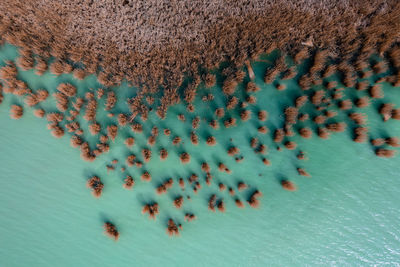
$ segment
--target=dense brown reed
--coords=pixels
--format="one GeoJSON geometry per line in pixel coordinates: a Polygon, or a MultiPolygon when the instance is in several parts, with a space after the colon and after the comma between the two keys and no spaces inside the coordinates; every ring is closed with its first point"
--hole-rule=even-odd
{"type": "Polygon", "coordinates": [[[374,146],[381,146],[385,144],[385,139],[381,138],[376,138],[378,139],[373,139],[371,140],[371,144],[374,146]]]}
{"type": "Polygon", "coordinates": [[[107,134],[109,138],[113,141],[115,141],[115,139],[118,133],[118,127],[115,125],[109,125],[107,128],[107,134]]]}
{"type": "Polygon", "coordinates": [[[65,95],[69,97],[72,97],[76,95],[77,89],[72,85],[67,83],[63,83],[58,85],[57,90],[64,94],[65,95]]]}
{"type": "Polygon", "coordinates": [[[142,125],[138,123],[135,123],[131,125],[131,130],[135,133],[142,133],[143,129],[143,126],[142,125]]]}
{"type": "Polygon", "coordinates": [[[68,131],[69,132],[78,132],[77,134],[81,133],[82,130],[80,128],[80,124],[78,122],[74,121],[74,122],[69,123],[65,125],[65,127],[68,131]]]}
{"type": "Polygon", "coordinates": [[[209,88],[215,85],[216,81],[216,76],[215,74],[207,73],[205,76],[204,81],[205,79],[205,85],[208,89],[209,88]]]}
{"type": "Polygon", "coordinates": [[[180,209],[182,207],[184,200],[182,196],[178,196],[180,197],[175,198],[173,202],[174,206],[178,209],[180,209]]]}
{"type": "Polygon", "coordinates": [[[190,213],[186,213],[184,217],[184,220],[188,222],[190,222],[196,219],[196,216],[195,215],[190,213]]]}
{"type": "Polygon", "coordinates": [[[380,148],[375,151],[375,154],[380,157],[390,158],[394,156],[395,155],[395,151],[393,150],[386,149],[382,148],[380,148]]]}
{"type": "Polygon", "coordinates": [[[179,178],[178,183],[178,184],[181,188],[183,191],[185,188],[185,183],[183,179],[184,178],[179,178]]]}
{"type": "Polygon", "coordinates": [[[134,145],[135,141],[136,140],[132,137],[129,137],[125,139],[125,145],[128,147],[132,147],[134,145]]]}
{"type": "Polygon", "coordinates": [[[239,101],[239,99],[237,97],[233,96],[229,98],[226,104],[226,108],[229,110],[233,109],[238,105],[239,101]]]}
{"type": "MultiPolygon", "coordinates": [[[[257,198],[262,196],[262,193],[260,191],[256,190],[253,194],[251,194],[248,200],[249,205],[253,208],[258,208],[260,204],[259,200],[257,198]]],[[[237,206],[239,206],[241,205],[237,205],[239,204],[237,203],[236,202],[237,206]]]]}
{"type": "Polygon", "coordinates": [[[150,161],[151,157],[151,151],[148,149],[142,149],[142,155],[143,159],[146,163],[150,161]]]}
{"type": "Polygon", "coordinates": [[[120,126],[124,126],[128,123],[128,119],[127,115],[120,113],[120,115],[119,113],[117,117],[118,125],[120,126]]]}
{"type": "Polygon", "coordinates": [[[215,110],[215,114],[218,118],[222,118],[225,114],[225,110],[223,108],[219,108],[215,110]]]}
{"type": "Polygon", "coordinates": [[[58,76],[64,73],[64,65],[62,61],[60,60],[56,60],[52,62],[50,66],[50,71],[51,73],[56,75],[58,76]]]}
{"type": "Polygon", "coordinates": [[[307,177],[311,177],[311,175],[306,171],[302,168],[297,168],[297,171],[299,175],[307,177]]]}
{"type": "Polygon", "coordinates": [[[294,150],[297,146],[297,144],[293,141],[288,141],[285,143],[285,147],[289,150],[294,150]]]}
{"type": "Polygon", "coordinates": [[[154,203],[152,204],[147,204],[143,206],[142,210],[142,214],[148,213],[149,214],[149,218],[155,220],[157,215],[159,214],[159,208],[158,203],[154,203]]]}
{"type": "Polygon", "coordinates": [[[214,194],[210,196],[208,203],[208,209],[212,211],[215,211],[216,199],[216,195],[214,194]]]}
{"type": "Polygon", "coordinates": [[[238,190],[241,191],[242,191],[248,188],[248,186],[243,182],[238,182],[237,187],[238,190]]]}
{"type": "Polygon", "coordinates": [[[117,98],[114,91],[109,91],[107,94],[107,96],[105,104],[106,110],[111,110],[115,105],[117,101],[117,98]]]}
{"type": "Polygon", "coordinates": [[[282,91],[286,89],[286,85],[284,84],[278,84],[276,87],[276,88],[278,91],[282,91]]]}
{"type": "Polygon", "coordinates": [[[312,130],[310,128],[306,127],[302,128],[299,131],[300,136],[302,136],[304,138],[311,138],[312,136],[312,130]]]}
{"type": "Polygon", "coordinates": [[[10,113],[10,117],[13,119],[20,119],[23,115],[23,111],[24,113],[23,107],[18,105],[11,105],[10,113]]]}
{"type": "Polygon", "coordinates": [[[364,127],[358,127],[354,129],[354,136],[353,141],[354,141],[358,143],[365,143],[367,141],[368,135],[368,129],[364,127]]]}
{"type": "Polygon", "coordinates": [[[78,136],[76,135],[72,135],[74,136],[71,136],[70,142],[71,146],[76,148],[77,147],[81,146],[83,144],[83,140],[78,136]]]}
{"type": "Polygon", "coordinates": [[[397,137],[389,137],[385,139],[386,144],[393,147],[400,147],[400,139],[397,137]]]}
{"type": "Polygon", "coordinates": [[[169,219],[167,227],[167,231],[166,229],[168,235],[170,236],[174,236],[174,235],[178,236],[179,234],[179,228],[181,228],[181,225],[178,224],[178,225],[171,219],[169,219]]]}
{"type": "Polygon", "coordinates": [[[51,133],[54,137],[59,138],[63,137],[64,135],[64,129],[62,128],[58,125],[52,125],[51,129],[51,133]]]}
{"type": "MultiPolygon", "coordinates": [[[[87,102],[86,107],[84,118],[84,119],[88,121],[92,121],[95,120],[96,116],[97,105],[97,101],[94,99],[92,99],[87,102]]],[[[67,102],[66,104],[68,104],[67,102]]]]}
{"type": "Polygon", "coordinates": [[[221,212],[225,212],[226,208],[225,210],[225,205],[222,199],[218,201],[217,206],[218,210],[221,212]]]}
{"type": "Polygon", "coordinates": [[[261,89],[253,82],[249,82],[246,84],[246,88],[245,89],[247,93],[252,93],[257,92],[261,89]]]}
{"type": "Polygon", "coordinates": [[[380,99],[384,97],[384,94],[380,84],[376,84],[374,85],[370,88],[369,93],[372,99],[373,98],[380,99]]]}
{"type": "Polygon", "coordinates": [[[87,182],[87,187],[91,188],[92,190],[92,194],[96,197],[100,197],[102,193],[104,186],[103,184],[98,176],[92,176],[87,182]]]}
{"type": "Polygon", "coordinates": [[[341,110],[348,110],[352,108],[352,101],[348,99],[340,101],[339,101],[338,105],[341,110]]]}
{"type": "Polygon", "coordinates": [[[101,128],[101,125],[100,124],[95,122],[95,123],[90,124],[89,126],[89,130],[92,135],[96,135],[100,132],[101,128]]]}
{"type": "Polygon", "coordinates": [[[161,148],[159,153],[160,155],[160,159],[162,160],[166,160],[168,156],[168,152],[165,148],[161,148]]]}
{"type": "Polygon", "coordinates": [[[174,137],[174,139],[172,140],[172,144],[175,145],[177,145],[181,143],[181,138],[178,136],[174,137]]]}
{"type": "Polygon", "coordinates": [[[236,198],[235,201],[236,206],[240,208],[244,208],[244,205],[240,199],[236,198]]]}
{"type": "Polygon", "coordinates": [[[252,104],[252,105],[256,103],[257,102],[257,98],[255,96],[251,95],[246,97],[246,101],[248,104],[252,104]]]}
{"type": "Polygon", "coordinates": [[[180,157],[181,162],[184,164],[186,164],[190,162],[190,155],[186,152],[182,152],[184,153],[181,153],[179,157],[180,157]]]}
{"type": "Polygon", "coordinates": [[[284,129],[276,129],[274,133],[274,142],[278,143],[282,142],[285,136],[285,134],[283,130],[284,129]]]}
{"type": "Polygon", "coordinates": [[[118,240],[120,235],[115,225],[110,222],[106,222],[104,225],[105,232],[109,237],[114,239],[116,241],[118,240]]]}
{"type": "Polygon", "coordinates": [[[48,65],[46,61],[43,58],[39,57],[37,58],[36,59],[36,63],[35,67],[36,71],[35,74],[39,75],[43,75],[47,70],[48,69],[48,65]]]}
{"type": "Polygon", "coordinates": [[[151,176],[149,172],[148,171],[144,171],[146,172],[143,172],[141,176],[141,180],[148,182],[151,181],[151,176]]]}
{"type": "Polygon", "coordinates": [[[338,122],[340,123],[331,123],[326,125],[326,127],[329,131],[334,132],[343,132],[346,128],[346,123],[342,122],[338,122]]]}
{"type": "Polygon", "coordinates": [[[166,128],[167,129],[163,129],[165,130],[163,131],[165,136],[169,136],[171,133],[171,131],[170,130],[166,128]]]}
{"type": "Polygon", "coordinates": [[[285,190],[290,191],[296,191],[297,189],[296,185],[292,182],[287,180],[282,180],[281,183],[281,185],[285,190]]]}
{"type": "Polygon", "coordinates": [[[218,121],[213,119],[213,121],[212,119],[209,123],[210,127],[212,127],[214,129],[219,129],[219,125],[218,121]]]}
{"type": "Polygon", "coordinates": [[[204,162],[203,162],[201,166],[202,171],[206,172],[210,172],[210,167],[208,163],[204,162]]]}
{"type": "Polygon", "coordinates": [[[124,182],[123,186],[125,189],[129,189],[129,190],[133,188],[135,184],[135,182],[132,176],[129,175],[128,174],[124,180],[124,182]]]}
{"type": "Polygon", "coordinates": [[[385,103],[383,104],[382,104],[379,110],[379,113],[382,115],[383,121],[388,121],[392,116],[393,108],[393,104],[389,103],[385,103]]]}
{"type": "Polygon", "coordinates": [[[236,119],[234,118],[226,118],[228,119],[224,120],[224,125],[226,128],[230,128],[236,126],[236,119]]]}
{"type": "Polygon", "coordinates": [[[359,108],[363,108],[368,107],[370,103],[369,98],[370,97],[365,96],[363,97],[362,97],[356,100],[356,101],[355,105],[359,108]]]}
{"type": "Polygon", "coordinates": [[[298,109],[294,107],[288,107],[287,109],[286,107],[284,114],[285,112],[285,118],[287,123],[292,124],[296,123],[298,115],[298,109]]]}
{"type": "Polygon", "coordinates": [[[235,91],[238,84],[238,83],[235,78],[236,77],[230,76],[224,80],[224,82],[222,88],[223,93],[227,95],[232,95],[235,91]]]}
{"type": "Polygon", "coordinates": [[[328,139],[329,137],[329,132],[327,128],[323,127],[318,127],[317,131],[318,133],[318,137],[319,137],[323,139],[328,139]]]}
{"type": "Polygon", "coordinates": [[[133,166],[135,163],[136,156],[133,154],[129,155],[128,155],[126,159],[126,164],[129,166],[133,166]]]}
{"type": "Polygon", "coordinates": [[[392,115],[391,115],[393,119],[398,120],[400,120],[400,108],[398,109],[393,109],[392,111],[392,115]]]}
{"type": "Polygon", "coordinates": [[[366,114],[360,113],[359,113],[353,112],[355,113],[351,113],[348,115],[350,119],[354,121],[355,123],[359,125],[363,125],[366,124],[366,114]]]}
{"type": "Polygon", "coordinates": [[[34,110],[34,114],[36,117],[43,118],[45,114],[45,111],[44,110],[39,108],[39,109],[34,110]]]}
{"type": "Polygon", "coordinates": [[[193,129],[197,129],[200,125],[200,118],[199,116],[195,116],[197,117],[193,118],[192,123],[192,127],[193,129]]]}

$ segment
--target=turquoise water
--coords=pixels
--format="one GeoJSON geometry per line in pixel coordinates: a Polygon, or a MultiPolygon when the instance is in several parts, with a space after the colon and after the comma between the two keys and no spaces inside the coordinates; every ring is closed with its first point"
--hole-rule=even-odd
{"type": "MultiPolygon", "coordinates": [[[[166,124],[174,133],[183,137],[184,144],[175,149],[161,132],[153,153],[162,145],[171,153],[168,160],[160,163],[156,154],[146,167],[154,179],[149,183],[140,182],[137,169],[127,169],[136,179],[136,187],[131,191],[122,189],[123,175],[118,171],[107,173],[105,165],[115,158],[120,160],[120,167],[128,150],[122,143],[126,136],[134,136],[137,141],[133,151],[139,155],[140,148],[145,146],[145,137],[123,130],[109,152],[92,163],[82,161],[78,150],[70,146],[68,133],[59,140],[52,137],[46,126],[46,120],[34,117],[29,107],[19,121],[9,118],[9,104],[21,101],[16,97],[7,94],[5,101],[0,107],[1,172],[0,179],[0,266],[264,266],[396,266],[400,264],[400,229],[398,225],[400,217],[400,200],[399,157],[384,159],[375,156],[369,144],[357,144],[351,141],[350,131],[332,135],[329,140],[312,139],[302,141],[296,137],[301,149],[307,152],[308,161],[298,162],[290,151],[275,152],[269,135],[258,137],[269,147],[272,166],[264,166],[248,147],[249,138],[257,134],[258,123],[254,117],[249,127],[237,127],[225,130],[210,130],[204,124],[199,128],[200,145],[194,148],[187,137],[188,126],[174,118],[185,109],[178,105],[170,110],[166,121],[160,122],[155,116],[151,116],[145,126],[146,133],[155,125],[166,124]],[[215,172],[214,181],[222,181],[230,187],[241,179],[263,192],[260,209],[237,209],[227,192],[219,193],[215,184],[209,188],[205,184],[196,196],[187,186],[185,194],[193,196],[191,201],[186,201],[182,210],[173,209],[172,200],[181,191],[176,184],[166,195],[156,195],[153,188],[169,177],[187,177],[194,172],[200,174],[200,163],[205,159],[211,163],[211,169],[216,170],[216,162],[222,160],[232,171],[232,176],[215,172]],[[86,187],[86,179],[94,173],[101,177],[105,185],[102,197],[96,200],[86,187]],[[226,213],[207,211],[207,200],[212,192],[225,199],[226,213]],[[154,200],[160,204],[160,214],[154,222],[141,213],[142,203],[154,200]],[[244,163],[237,164],[225,153],[230,136],[245,156],[244,163]],[[116,224],[121,234],[120,240],[116,243],[102,233],[104,220],[109,220],[116,224]],[[165,232],[167,218],[173,218],[184,225],[180,236],[171,238],[165,232]],[[285,176],[297,184],[298,192],[283,191],[278,180],[285,176]],[[177,153],[183,150],[190,152],[192,159],[190,164],[183,166],[179,163],[177,153]],[[216,147],[204,146],[204,137],[211,133],[218,139],[216,147]],[[194,212],[198,219],[189,223],[183,223],[184,212],[194,212]],[[311,174],[312,178],[299,177],[296,172],[297,165],[303,167],[311,174]]],[[[271,117],[267,123],[270,129],[284,121],[279,115],[284,105],[289,104],[297,89],[293,82],[288,82],[289,90],[280,92],[261,84],[265,63],[256,63],[255,68],[258,83],[263,89],[258,95],[257,108],[267,109],[271,117]]],[[[79,84],[66,74],[58,78],[48,73],[39,79],[30,72],[22,72],[21,77],[34,90],[44,87],[52,92],[59,82],[72,81],[81,90],[98,86],[93,76],[79,84]]],[[[373,137],[383,130],[400,136],[399,122],[391,121],[382,124],[379,115],[369,108],[369,124],[373,137]]],[[[385,98],[400,105],[397,89],[386,87],[385,98]]],[[[7,46],[0,51],[1,59],[15,57],[15,50],[7,46]]],[[[196,113],[207,116],[207,103],[196,104],[196,113]]],[[[119,95],[131,94],[128,87],[120,88],[119,95]]],[[[47,102],[42,105],[48,110],[54,109],[53,103],[47,102]]],[[[248,192],[238,193],[243,201],[248,192]]],[[[121,102],[117,108],[123,110],[126,104],[121,102]]],[[[222,101],[216,92],[217,104],[222,101]]],[[[107,120],[100,113],[99,120],[107,120]]]]}

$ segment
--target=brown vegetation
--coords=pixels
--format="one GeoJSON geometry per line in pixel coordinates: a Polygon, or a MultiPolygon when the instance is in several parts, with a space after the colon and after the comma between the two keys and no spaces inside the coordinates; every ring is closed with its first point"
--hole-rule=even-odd
{"type": "Polygon", "coordinates": [[[294,107],[289,107],[285,109],[286,122],[290,124],[292,124],[296,123],[298,115],[298,109],[294,107]]]}
{"type": "Polygon", "coordinates": [[[178,196],[180,197],[175,198],[173,202],[174,206],[178,209],[180,209],[182,207],[183,203],[184,200],[182,196],[178,196]]]}
{"type": "Polygon", "coordinates": [[[358,127],[354,129],[354,136],[353,140],[358,143],[365,143],[367,141],[368,135],[368,129],[364,127],[358,127]]]}
{"type": "Polygon", "coordinates": [[[397,137],[389,137],[385,139],[386,144],[393,147],[400,147],[400,139],[397,137]]]}
{"type": "Polygon", "coordinates": [[[148,213],[150,219],[156,219],[156,215],[160,214],[159,213],[159,209],[158,203],[154,203],[152,204],[147,204],[143,206],[142,210],[142,214],[148,213]]]}
{"type": "Polygon", "coordinates": [[[115,139],[118,133],[118,127],[115,125],[111,125],[107,127],[107,134],[112,141],[115,141],[115,139]]]}
{"type": "Polygon", "coordinates": [[[34,115],[40,118],[43,118],[45,114],[45,111],[42,109],[38,109],[34,110],[34,115]]]}
{"type": "Polygon", "coordinates": [[[107,94],[107,96],[105,104],[106,110],[111,110],[115,105],[117,101],[116,95],[115,95],[114,91],[109,91],[107,94]]]}
{"type": "Polygon", "coordinates": [[[351,113],[348,115],[350,119],[352,119],[355,123],[359,125],[363,125],[366,124],[366,114],[361,113],[357,113],[353,112],[355,113],[351,113]]]}
{"type": "Polygon", "coordinates": [[[386,149],[382,148],[380,148],[375,151],[375,154],[380,157],[390,158],[394,156],[395,155],[395,151],[393,150],[386,149]]]}
{"type": "Polygon", "coordinates": [[[292,182],[287,180],[283,180],[281,181],[281,185],[285,190],[292,191],[296,191],[297,189],[296,185],[292,182]]]}
{"type": "Polygon", "coordinates": [[[167,234],[170,236],[176,235],[177,237],[179,234],[179,228],[181,228],[181,225],[178,224],[178,225],[171,219],[169,219],[167,227],[167,234]]]}
{"type": "Polygon", "coordinates": [[[87,182],[87,187],[91,188],[92,190],[92,194],[96,197],[100,197],[102,193],[104,186],[103,184],[98,176],[92,176],[87,182]]]}
{"type": "Polygon", "coordinates": [[[125,145],[128,147],[132,147],[134,145],[135,141],[136,140],[132,137],[129,137],[125,139],[125,145]]]}
{"type": "Polygon", "coordinates": [[[382,104],[379,110],[379,112],[382,116],[383,117],[383,121],[388,121],[392,116],[393,108],[393,104],[389,103],[386,103],[382,104]]]}
{"type": "Polygon", "coordinates": [[[368,107],[370,103],[369,98],[370,97],[365,96],[363,97],[362,97],[356,100],[356,101],[355,105],[359,108],[363,108],[368,107]]]}
{"type": "Polygon", "coordinates": [[[124,178],[124,182],[123,186],[125,189],[129,189],[129,190],[133,188],[135,184],[135,182],[133,178],[131,177],[133,176],[127,175],[125,179],[124,178]]]}
{"type": "Polygon", "coordinates": [[[180,154],[180,159],[183,164],[186,164],[190,162],[190,155],[186,152],[184,152],[180,154]]]}
{"type": "Polygon", "coordinates": [[[214,194],[210,196],[208,203],[208,209],[212,211],[215,211],[216,199],[216,195],[214,194]]]}
{"type": "Polygon", "coordinates": [[[166,160],[168,156],[168,152],[165,148],[161,148],[159,154],[160,152],[160,159],[162,160],[166,160]]]}
{"type": "Polygon", "coordinates": [[[11,111],[10,117],[13,119],[20,119],[23,115],[23,110],[22,106],[16,105],[11,105],[10,113],[11,111]]]}
{"type": "Polygon", "coordinates": [[[195,215],[190,213],[186,213],[184,217],[184,220],[188,222],[190,222],[196,219],[196,216],[195,215]]]}
{"type": "Polygon", "coordinates": [[[299,130],[299,134],[304,138],[311,138],[312,134],[312,130],[310,128],[306,127],[304,128],[302,128],[299,130]]]}
{"type": "Polygon", "coordinates": [[[294,150],[297,146],[297,144],[293,141],[288,141],[285,143],[285,147],[289,150],[294,150]]]}
{"type": "Polygon", "coordinates": [[[311,177],[311,175],[302,168],[297,168],[298,174],[302,176],[309,177],[311,177]]]}
{"type": "Polygon", "coordinates": [[[285,134],[283,130],[284,129],[276,129],[274,133],[274,142],[278,143],[282,142],[285,136],[285,134]]]}
{"type": "Polygon", "coordinates": [[[142,149],[142,155],[145,162],[149,162],[151,158],[151,151],[148,149],[142,149]]]}
{"type": "Polygon", "coordinates": [[[338,122],[340,123],[331,123],[326,125],[326,127],[329,131],[334,132],[343,132],[346,128],[346,123],[342,122],[338,122]]]}
{"type": "MultiPolygon", "coordinates": [[[[249,205],[253,208],[258,208],[260,204],[258,199],[257,198],[262,196],[262,193],[260,191],[256,190],[252,195],[251,194],[248,200],[249,205]]],[[[240,204],[236,203],[239,208],[240,206],[240,204]]]]}
{"type": "Polygon", "coordinates": [[[342,110],[348,110],[352,108],[352,101],[348,99],[344,100],[343,100],[338,103],[339,108],[342,110]]]}
{"type": "Polygon", "coordinates": [[[376,84],[371,87],[369,91],[371,98],[374,98],[379,99],[384,97],[384,94],[380,84],[376,84]]]}
{"type": "Polygon", "coordinates": [[[104,225],[105,233],[111,238],[115,239],[115,241],[117,241],[120,235],[115,225],[110,222],[106,222],[104,225]]]}
{"type": "Polygon", "coordinates": [[[141,180],[148,182],[151,181],[151,176],[149,172],[148,171],[144,171],[146,172],[142,173],[141,178],[141,180]]]}

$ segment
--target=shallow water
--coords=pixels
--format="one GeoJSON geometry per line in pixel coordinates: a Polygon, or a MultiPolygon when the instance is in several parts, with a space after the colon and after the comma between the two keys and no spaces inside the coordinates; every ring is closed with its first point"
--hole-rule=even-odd
{"type": "MultiPolygon", "coordinates": [[[[146,168],[150,170],[153,180],[149,183],[139,182],[140,171],[128,169],[138,182],[132,191],[122,189],[123,174],[116,171],[108,173],[104,166],[116,157],[122,162],[128,150],[121,143],[128,134],[136,137],[135,153],[146,143],[145,137],[122,131],[108,154],[102,156],[93,163],[81,161],[78,150],[70,146],[68,134],[59,140],[53,138],[46,128],[46,120],[34,117],[29,107],[20,121],[9,118],[9,104],[20,100],[8,94],[0,108],[0,139],[2,143],[0,150],[0,266],[256,266],[400,266],[400,210],[399,157],[384,159],[375,156],[369,144],[357,144],[351,141],[350,131],[332,135],[328,141],[314,137],[310,140],[295,139],[307,154],[309,161],[299,162],[287,150],[275,152],[269,137],[257,134],[257,121],[254,117],[249,127],[240,126],[231,129],[214,131],[206,127],[199,128],[200,146],[193,147],[188,139],[175,151],[162,133],[155,147],[165,146],[171,152],[167,161],[161,163],[155,155],[146,168]],[[205,159],[213,163],[211,168],[216,169],[216,164],[220,159],[232,169],[232,175],[216,174],[213,181],[221,181],[231,186],[241,179],[263,192],[259,209],[246,208],[238,210],[227,193],[219,193],[215,184],[208,188],[205,184],[196,196],[187,186],[185,194],[193,196],[191,201],[185,201],[184,208],[179,211],[172,206],[172,199],[181,192],[177,184],[165,195],[156,195],[153,188],[169,177],[188,177],[192,172],[200,173],[200,163],[205,159]],[[272,166],[264,166],[248,147],[249,138],[256,134],[269,147],[272,166]],[[86,179],[94,173],[100,175],[105,185],[102,197],[96,200],[86,187],[86,179]],[[226,199],[226,213],[207,211],[207,200],[212,192],[226,199]],[[141,213],[142,204],[156,199],[160,206],[160,214],[154,222],[141,213]],[[102,233],[104,220],[109,220],[116,224],[121,234],[120,240],[116,243],[102,233]],[[180,236],[172,238],[165,233],[166,221],[171,217],[184,224],[180,236]],[[245,158],[244,162],[239,164],[225,154],[231,136],[245,158]],[[288,178],[297,184],[298,192],[283,191],[279,183],[280,178],[288,178]],[[186,166],[180,165],[177,153],[183,149],[191,153],[192,161],[186,166]],[[204,139],[210,132],[218,139],[216,147],[204,146],[204,139]],[[183,223],[184,212],[194,212],[198,218],[190,223],[183,223]],[[299,177],[296,172],[296,166],[303,166],[313,178],[299,177]]],[[[258,63],[255,67],[257,82],[263,89],[258,96],[258,107],[268,110],[270,117],[267,123],[270,129],[284,121],[279,115],[284,105],[289,104],[297,89],[293,82],[288,82],[289,90],[280,92],[262,84],[262,74],[266,64],[258,63]]],[[[66,80],[74,82],[68,74],[56,77],[48,73],[39,79],[31,72],[22,72],[21,77],[34,90],[43,87],[53,92],[57,84],[66,80]]],[[[161,122],[154,116],[150,116],[146,132],[155,124],[165,123],[175,133],[183,137],[188,132],[187,125],[175,119],[177,114],[185,111],[183,105],[171,108],[166,122],[161,122]]],[[[395,136],[400,136],[400,122],[392,121],[382,124],[379,115],[368,109],[369,123],[374,138],[380,131],[388,131],[395,136]]],[[[397,89],[387,87],[384,97],[400,105],[397,89]]],[[[76,83],[79,90],[98,87],[94,77],[90,77],[82,83],[76,83]]],[[[1,59],[12,59],[16,54],[12,47],[6,46],[0,51],[1,59]]],[[[200,102],[196,105],[196,113],[208,114],[207,104],[200,102]]],[[[128,88],[121,88],[118,95],[131,94],[128,88]]],[[[44,103],[44,108],[51,110],[55,103],[44,103]]],[[[249,191],[239,194],[244,200],[249,191]]],[[[123,110],[125,103],[120,103],[117,108],[123,110]]],[[[109,119],[99,114],[99,120],[109,119]]]]}

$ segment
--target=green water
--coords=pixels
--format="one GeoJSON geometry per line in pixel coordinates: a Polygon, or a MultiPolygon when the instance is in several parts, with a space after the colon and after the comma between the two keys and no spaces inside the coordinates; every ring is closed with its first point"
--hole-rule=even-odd
{"type": "MultiPolygon", "coordinates": [[[[46,126],[46,120],[34,117],[29,107],[19,121],[9,118],[9,104],[21,101],[16,96],[7,95],[0,109],[0,158],[0,266],[283,266],[398,266],[400,262],[400,198],[400,158],[384,159],[375,156],[369,144],[356,144],[351,141],[350,131],[332,135],[328,141],[315,138],[303,141],[296,137],[301,149],[307,152],[308,161],[298,162],[290,151],[276,152],[269,134],[265,136],[257,134],[258,123],[255,117],[248,124],[230,129],[212,130],[203,123],[199,130],[200,144],[194,148],[187,137],[190,126],[175,119],[177,114],[184,112],[184,106],[176,106],[169,111],[167,121],[160,122],[155,116],[151,116],[145,126],[145,132],[149,132],[153,125],[167,125],[177,135],[182,136],[184,144],[175,149],[161,132],[153,154],[163,145],[171,153],[167,161],[160,162],[156,154],[146,167],[152,174],[152,183],[140,182],[138,169],[128,169],[138,182],[132,191],[122,189],[123,175],[118,171],[107,173],[105,165],[115,158],[119,159],[121,165],[129,150],[122,144],[124,137],[134,136],[137,142],[132,151],[137,153],[146,143],[145,137],[126,130],[122,131],[108,154],[100,156],[93,164],[82,161],[78,150],[70,146],[68,133],[59,140],[52,137],[46,126]],[[187,187],[184,194],[193,196],[180,211],[172,207],[172,200],[182,190],[176,185],[165,195],[156,195],[153,188],[169,177],[188,177],[192,172],[200,174],[200,163],[206,159],[215,173],[213,181],[221,181],[232,187],[241,179],[263,192],[260,209],[238,209],[227,192],[219,193],[215,183],[209,188],[204,183],[197,196],[187,187]],[[269,148],[270,166],[264,166],[248,145],[249,139],[256,134],[269,148]],[[102,197],[96,200],[85,186],[88,177],[94,173],[101,177],[105,185],[102,197]],[[212,192],[225,199],[226,213],[207,211],[207,200],[212,192]],[[142,204],[154,200],[160,204],[160,214],[154,222],[141,213],[142,204]],[[122,235],[117,243],[103,235],[103,223],[107,219],[116,224],[122,235]],[[246,158],[239,164],[225,154],[230,136],[246,158]],[[171,217],[184,224],[180,236],[171,238],[165,232],[166,222],[171,217]],[[283,176],[297,183],[299,190],[295,192],[283,191],[278,182],[283,176]],[[177,153],[184,150],[190,152],[192,159],[190,164],[183,166],[179,162],[177,153]],[[233,171],[230,176],[216,171],[216,163],[221,160],[233,171]],[[219,141],[215,147],[206,146],[203,138],[212,133],[219,141]],[[297,176],[296,166],[304,167],[313,177],[307,178],[297,176]],[[183,223],[184,212],[194,212],[197,218],[194,222],[183,223]]],[[[263,62],[255,65],[257,83],[263,90],[257,94],[258,104],[252,110],[265,109],[271,114],[267,124],[271,130],[283,122],[282,106],[289,104],[297,89],[293,82],[288,82],[289,90],[280,92],[262,84],[263,62]]],[[[93,76],[79,84],[68,75],[57,77],[47,73],[40,79],[31,72],[21,72],[20,78],[27,82],[32,89],[45,88],[52,92],[58,83],[71,80],[80,89],[99,87],[93,76]]],[[[395,136],[400,134],[400,122],[390,121],[383,124],[372,109],[367,110],[372,137],[385,130],[395,136]]],[[[385,98],[400,105],[397,88],[386,87],[385,98]]],[[[6,46],[0,52],[1,60],[14,58],[16,54],[12,47],[6,46]]],[[[196,103],[196,113],[206,117],[212,112],[205,103],[196,103]]],[[[118,93],[123,97],[132,93],[125,87],[118,93]]],[[[47,111],[54,109],[54,103],[43,103],[47,111]]],[[[237,193],[243,201],[249,192],[237,193]]],[[[123,110],[127,105],[121,102],[117,108],[123,110]]],[[[99,120],[112,120],[100,114],[99,120]]],[[[216,103],[222,103],[216,92],[216,103]]]]}

